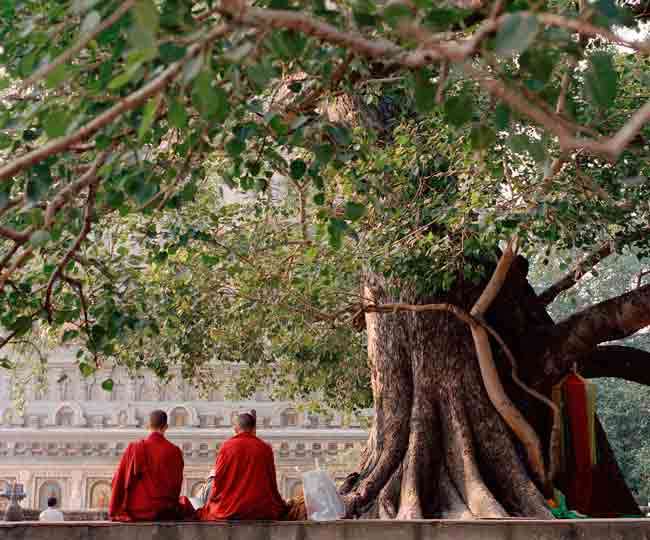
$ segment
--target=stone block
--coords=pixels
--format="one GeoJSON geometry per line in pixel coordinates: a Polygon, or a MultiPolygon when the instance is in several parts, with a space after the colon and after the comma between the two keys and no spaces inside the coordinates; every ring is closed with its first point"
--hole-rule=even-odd
{"type": "Polygon", "coordinates": [[[345,522],[341,521],[335,522],[303,522],[303,529],[304,535],[303,540],[345,540],[345,532],[344,530],[345,522]]]}

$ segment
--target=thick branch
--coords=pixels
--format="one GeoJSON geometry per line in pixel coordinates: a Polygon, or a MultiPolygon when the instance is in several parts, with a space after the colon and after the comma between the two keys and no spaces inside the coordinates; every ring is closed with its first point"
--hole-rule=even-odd
{"type": "Polygon", "coordinates": [[[588,378],[612,377],[650,386],[650,352],[631,347],[614,345],[607,345],[598,347],[580,363],[582,375],[588,378]]]}
{"type": "Polygon", "coordinates": [[[601,245],[600,248],[583,259],[573,269],[552,285],[543,291],[538,297],[545,306],[553,302],[558,295],[574,286],[579,280],[599,263],[614,252],[615,248],[632,243],[643,238],[650,233],[650,229],[646,228],[637,231],[618,240],[613,242],[609,241],[601,245]]]}
{"type": "Polygon", "coordinates": [[[591,354],[599,344],[624,338],[650,325],[650,283],[627,293],[592,306],[549,328],[532,333],[530,340],[546,344],[542,353],[542,362],[547,376],[558,378],[569,371],[572,365],[591,354]]]}

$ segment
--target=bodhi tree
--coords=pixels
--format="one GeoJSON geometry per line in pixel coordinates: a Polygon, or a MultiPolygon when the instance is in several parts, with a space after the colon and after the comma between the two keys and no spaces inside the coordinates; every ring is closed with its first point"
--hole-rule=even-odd
{"type": "MultiPolygon", "coordinates": [[[[427,0],[408,2],[194,2],[187,0],[70,1],[1,3],[2,69],[0,197],[0,312],[4,347],[23,347],[34,331],[80,346],[80,368],[85,375],[107,361],[154,370],[164,377],[175,362],[187,377],[208,385],[211,360],[248,362],[250,378],[240,380],[242,393],[267,375],[291,396],[319,394],[335,406],[363,407],[371,395],[376,413],[362,462],[341,489],[349,516],[375,512],[390,518],[551,516],[544,502],[557,482],[558,411],[549,399],[551,387],[575,366],[587,372],[592,364],[647,385],[647,352],[602,344],[631,335],[650,324],[650,285],[641,283],[630,291],[585,308],[555,324],[545,309],[560,292],[570,289],[595,263],[628,245],[648,250],[648,203],[648,42],[630,36],[647,13],[645,3],[622,7],[606,0],[578,6],[562,2],[433,3],[427,0]],[[527,281],[527,256],[546,252],[552,258],[556,247],[594,251],[539,296],[527,281]],[[239,205],[225,205],[220,192],[225,186],[254,193],[239,205]]],[[[602,489],[608,508],[631,514],[638,510],[618,474],[611,474],[602,489]]],[[[597,435],[606,462],[618,473],[602,428],[597,435]]]]}

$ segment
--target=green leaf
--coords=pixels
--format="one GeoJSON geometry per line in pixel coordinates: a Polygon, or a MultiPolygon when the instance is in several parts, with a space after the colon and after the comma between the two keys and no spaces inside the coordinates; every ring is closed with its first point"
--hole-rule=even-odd
{"type": "Polygon", "coordinates": [[[6,357],[2,357],[1,359],[0,357],[0,367],[1,367],[7,370],[11,370],[14,369],[15,365],[6,357]]]}
{"type": "Polygon", "coordinates": [[[179,129],[186,127],[188,119],[185,108],[177,99],[171,97],[168,112],[168,120],[171,125],[179,129]]]}
{"type": "Polygon", "coordinates": [[[331,160],[334,155],[334,147],[329,144],[322,144],[314,147],[314,152],[316,159],[321,165],[325,165],[331,160]]]}
{"type": "Polygon", "coordinates": [[[158,109],[161,100],[161,96],[159,93],[157,96],[150,98],[144,108],[143,114],[138,132],[138,138],[141,142],[144,137],[148,132],[155,119],[156,112],[158,109]]]}
{"type": "Polygon", "coordinates": [[[107,87],[110,90],[115,90],[120,88],[130,82],[135,75],[141,67],[141,63],[135,63],[130,66],[121,74],[111,80],[107,87]]]}
{"type": "Polygon", "coordinates": [[[377,17],[369,12],[358,10],[353,11],[353,16],[356,23],[361,27],[367,26],[365,27],[375,26],[377,23],[377,17]]]}
{"type": "Polygon", "coordinates": [[[196,77],[193,84],[192,101],[201,114],[207,120],[215,120],[220,123],[224,121],[228,112],[228,97],[224,90],[219,87],[213,87],[214,77],[211,72],[204,70],[196,77]]]}
{"type": "Polygon", "coordinates": [[[495,125],[498,130],[503,130],[507,129],[510,123],[510,110],[508,106],[503,103],[498,103],[495,109],[495,125]]]}
{"type": "Polygon", "coordinates": [[[83,377],[87,377],[92,376],[95,371],[95,368],[94,368],[89,364],[85,362],[80,362],[79,365],[79,369],[83,377]]]}
{"type": "Polygon", "coordinates": [[[461,95],[449,97],[444,104],[444,113],[449,123],[455,126],[461,126],[471,120],[473,116],[473,103],[470,97],[465,94],[461,94],[461,95]]]}
{"type": "Polygon", "coordinates": [[[38,202],[46,195],[52,182],[52,178],[48,163],[42,162],[33,167],[30,171],[26,189],[27,197],[30,202],[38,202]]]}
{"type": "Polygon", "coordinates": [[[49,138],[57,138],[65,135],[67,127],[69,123],[69,118],[66,112],[62,110],[55,110],[48,113],[43,126],[49,138]]]}
{"type": "Polygon", "coordinates": [[[472,128],[470,135],[470,140],[473,150],[483,150],[492,146],[496,140],[496,134],[491,127],[484,125],[477,125],[472,128]]]}
{"type": "Polygon", "coordinates": [[[61,83],[65,81],[68,75],[68,71],[65,64],[60,64],[49,73],[46,78],[46,86],[49,88],[54,88],[58,87],[61,83]]]}
{"type": "Polygon", "coordinates": [[[330,246],[335,249],[339,249],[342,245],[342,239],[343,233],[347,228],[347,224],[343,220],[336,218],[331,218],[328,227],[328,233],[330,246]]]}
{"type": "Polygon", "coordinates": [[[65,330],[63,334],[61,342],[64,343],[76,338],[79,336],[79,331],[75,330],[65,330]]]}
{"type": "Polygon", "coordinates": [[[31,330],[33,322],[31,317],[27,316],[23,316],[17,318],[14,323],[9,326],[9,330],[13,333],[15,333],[15,337],[19,337],[25,334],[31,330]]]}
{"type": "Polygon", "coordinates": [[[416,73],[415,80],[415,87],[414,89],[417,112],[424,113],[429,111],[434,107],[436,91],[435,87],[430,81],[428,71],[421,70],[416,73]]]}
{"type": "Polygon", "coordinates": [[[295,180],[300,180],[304,175],[306,171],[307,167],[305,163],[302,159],[296,159],[291,162],[290,167],[290,176],[295,180]]]}
{"type": "Polygon", "coordinates": [[[497,33],[494,46],[495,53],[500,56],[509,57],[524,52],[535,40],[539,28],[539,24],[536,16],[532,15],[522,15],[515,13],[506,16],[505,21],[497,33]]]}
{"type": "Polygon", "coordinates": [[[602,52],[596,52],[589,57],[589,67],[585,73],[585,84],[588,95],[595,106],[601,109],[607,109],[614,103],[618,89],[618,74],[615,69],[612,56],[608,53],[602,52]]]}
{"type": "Polygon", "coordinates": [[[41,247],[48,243],[51,239],[51,235],[48,231],[44,230],[36,230],[31,236],[29,241],[31,246],[35,248],[41,247]]]}
{"type": "Polygon", "coordinates": [[[108,392],[112,392],[112,391],[114,387],[114,383],[113,379],[108,379],[104,380],[101,385],[101,387],[104,391],[108,392]]]}
{"type": "Polygon", "coordinates": [[[243,153],[246,148],[245,142],[235,136],[226,143],[225,148],[228,153],[231,157],[237,157],[243,153]]]}
{"type": "Polygon", "coordinates": [[[80,28],[80,32],[82,36],[91,33],[94,28],[100,24],[101,20],[101,14],[97,11],[90,11],[84,18],[80,28]]]}
{"type": "Polygon", "coordinates": [[[150,35],[154,35],[158,32],[160,21],[160,14],[153,0],[138,0],[134,6],[133,11],[136,23],[140,30],[149,33],[150,35]]]}
{"type": "Polygon", "coordinates": [[[365,215],[366,211],[365,206],[361,204],[356,202],[348,201],[345,207],[345,217],[352,221],[356,221],[365,215]]]}
{"type": "Polygon", "coordinates": [[[407,5],[403,3],[393,3],[387,5],[382,14],[385,21],[393,27],[396,27],[403,21],[409,20],[413,18],[413,13],[407,5]]]}
{"type": "Polygon", "coordinates": [[[547,159],[546,147],[539,141],[533,140],[525,135],[517,135],[510,137],[509,142],[510,146],[515,153],[527,153],[538,163],[542,163],[547,159]]]}
{"type": "Polygon", "coordinates": [[[262,90],[267,86],[271,79],[275,77],[277,73],[274,67],[270,63],[263,61],[248,67],[246,71],[247,76],[254,84],[258,90],[262,90]]]}
{"type": "Polygon", "coordinates": [[[315,195],[314,194],[313,200],[315,204],[320,206],[324,205],[325,201],[325,194],[321,192],[320,192],[315,195]]]}

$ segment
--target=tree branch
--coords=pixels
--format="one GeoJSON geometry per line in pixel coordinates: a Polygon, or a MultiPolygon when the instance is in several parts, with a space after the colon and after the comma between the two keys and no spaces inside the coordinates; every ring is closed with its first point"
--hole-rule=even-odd
{"type": "Polygon", "coordinates": [[[650,352],[626,346],[612,345],[607,345],[598,347],[579,364],[581,368],[580,373],[588,378],[612,377],[650,386],[650,352]]]}
{"type": "Polygon", "coordinates": [[[51,324],[52,319],[51,298],[53,287],[56,281],[63,273],[65,267],[81,245],[91,230],[96,194],[96,183],[91,183],[88,187],[88,196],[85,211],[84,224],[74,243],[64,256],[51,276],[48,282],[47,287],[44,305],[44,309],[48,315],[48,320],[51,324]]]}
{"type": "Polygon", "coordinates": [[[650,228],[644,228],[621,238],[614,242],[610,241],[602,244],[599,249],[584,258],[570,271],[552,285],[545,289],[538,297],[544,306],[546,306],[553,302],[559,294],[573,287],[583,276],[594,268],[599,263],[614,252],[616,248],[632,243],[643,238],[650,233],[650,228]]]}
{"type": "Polygon", "coordinates": [[[85,188],[97,182],[97,174],[99,170],[107,160],[110,154],[110,150],[106,150],[99,154],[89,169],[77,180],[59,191],[56,196],[48,205],[45,212],[44,223],[45,229],[50,229],[54,223],[55,216],[59,211],[71,198],[76,196],[85,188]]]}
{"type": "Polygon", "coordinates": [[[17,173],[37,163],[50,156],[64,151],[76,144],[87,139],[124,113],[140,106],[149,98],[157,94],[172,82],[181,71],[184,64],[189,60],[197,56],[206,44],[228,33],[232,27],[228,25],[220,25],[211,31],[201,42],[191,46],[183,58],[173,63],[155,78],[141,88],[129,95],[73,133],[67,136],[58,138],[12,161],[0,168],[0,180],[5,180],[12,177],[17,173]]]}
{"type": "Polygon", "coordinates": [[[9,268],[2,274],[0,274],[0,294],[4,289],[5,285],[10,276],[28,260],[31,256],[33,252],[33,246],[29,246],[25,248],[24,247],[23,251],[9,268]]]}
{"type": "Polygon", "coordinates": [[[43,66],[33,74],[23,83],[22,87],[26,88],[32,85],[37,81],[45,77],[59,66],[69,61],[80,52],[94,39],[101,33],[113,25],[136,4],[136,0],[126,0],[123,4],[118,7],[113,13],[89,32],[83,35],[75,44],[60,55],[53,61],[43,66]]]}
{"type": "MultiPolygon", "coordinates": [[[[408,26],[409,34],[416,37],[420,47],[409,51],[386,39],[368,39],[355,32],[344,31],[301,12],[248,7],[240,0],[230,0],[221,4],[220,12],[240,24],[253,27],[266,27],[295,30],[324,41],[344,47],[350,51],[372,59],[381,60],[413,69],[439,62],[452,62],[463,63],[463,70],[492,95],[508,103],[513,109],[536,122],[558,137],[560,146],[563,152],[583,149],[593,154],[603,156],[612,161],[616,160],[641,129],[650,119],[650,102],[636,111],[629,120],[614,136],[600,139],[585,139],[573,136],[564,124],[565,120],[560,115],[547,112],[536,106],[494,76],[483,73],[464,62],[477,51],[482,42],[505,24],[511,15],[505,15],[485,20],[471,37],[447,41],[427,37],[427,32],[420,27],[412,25],[408,26]]],[[[545,13],[519,12],[521,17],[536,17],[543,25],[564,28],[582,35],[601,37],[611,42],[631,48],[644,55],[650,54],[650,46],[642,42],[631,42],[617,36],[607,29],[599,27],[581,19],[573,19],[558,15],[545,13]]]]}
{"type": "Polygon", "coordinates": [[[529,340],[545,344],[541,353],[541,363],[545,371],[544,375],[558,379],[568,372],[573,364],[593,353],[599,344],[625,338],[650,325],[650,284],[649,284],[619,296],[596,304],[577,313],[552,327],[532,332],[529,340]]]}

